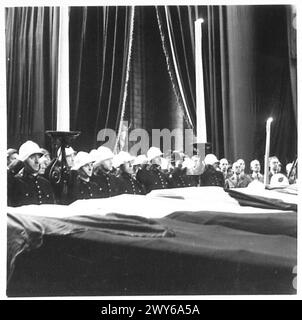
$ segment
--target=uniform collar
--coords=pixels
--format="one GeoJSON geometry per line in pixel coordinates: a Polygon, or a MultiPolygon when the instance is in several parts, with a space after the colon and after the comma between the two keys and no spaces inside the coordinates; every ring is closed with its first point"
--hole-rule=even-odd
{"type": "Polygon", "coordinates": [[[122,177],[131,179],[134,177],[132,175],[126,172],[122,172],[121,175],[122,177]]]}
{"type": "Polygon", "coordinates": [[[101,175],[106,176],[110,175],[110,171],[106,171],[100,168],[96,173],[96,175],[101,175]]]}
{"type": "Polygon", "coordinates": [[[160,171],[160,166],[156,164],[152,164],[150,167],[150,170],[159,171],[160,171]]]}
{"type": "Polygon", "coordinates": [[[23,170],[23,172],[22,177],[24,178],[37,179],[38,177],[38,173],[36,174],[32,174],[26,170],[23,170]]]}

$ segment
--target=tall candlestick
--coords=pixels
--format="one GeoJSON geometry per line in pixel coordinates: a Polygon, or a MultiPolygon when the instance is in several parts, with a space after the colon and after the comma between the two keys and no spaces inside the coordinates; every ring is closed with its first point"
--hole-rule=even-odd
{"type": "Polygon", "coordinates": [[[58,88],[57,111],[57,131],[69,131],[69,125],[70,120],[69,115],[69,7],[60,7],[59,47],[58,72],[58,88]]]}
{"type": "Polygon", "coordinates": [[[265,148],[264,167],[264,183],[265,187],[268,186],[269,182],[269,161],[270,143],[270,137],[271,123],[273,120],[271,117],[267,119],[266,126],[266,144],[265,148]]]}
{"type": "Polygon", "coordinates": [[[203,72],[202,53],[202,27],[203,19],[197,19],[195,22],[195,56],[196,90],[196,123],[197,143],[207,143],[206,120],[205,113],[204,90],[203,72]]]}

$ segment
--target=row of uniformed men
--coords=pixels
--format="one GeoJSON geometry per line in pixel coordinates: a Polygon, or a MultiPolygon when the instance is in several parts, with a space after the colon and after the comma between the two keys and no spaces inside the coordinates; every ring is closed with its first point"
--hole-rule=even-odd
{"type": "MultiPolygon", "coordinates": [[[[159,148],[151,147],[148,151],[147,156],[142,155],[135,158],[128,153],[121,151],[116,157],[109,148],[101,146],[97,150],[93,150],[89,153],[81,151],[76,154],[71,147],[66,149],[66,159],[69,166],[67,187],[68,185],[67,196],[62,203],[67,204],[79,199],[100,198],[109,197],[125,193],[143,195],[155,189],[160,189],[180,187],[197,186],[198,180],[196,176],[186,175],[186,163],[181,167],[176,168],[173,172],[164,172],[160,167],[162,154],[159,148]],[[118,169],[116,174],[112,173],[113,166],[118,169]]],[[[8,167],[8,206],[16,206],[33,204],[56,203],[58,199],[48,179],[49,169],[52,164],[50,157],[34,142],[28,141],[21,145],[17,156],[8,167]],[[47,165],[41,172],[41,166],[48,157],[47,165]]],[[[61,158],[60,150],[57,158],[61,158]]]]}
{"type": "MultiPolygon", "coordinates": [[[[207,155],[199,168],[190,157],[184,160],[183,153],[173,169],[163,164],[166,159],[162,158],[162,153],[159,148],[152,147],[147,151],[147,156],[143,155],[132,157],[129,153],[121,151],[118,155],[114,155],[110,149],[102,146],[88,153],[80,151],[75,155],[74,150],[70,147],[65,150],[67,163],[69,167],[67,195],[64,199],[54,192],[48,180],[51,160],[47,151],[31,141],[27,141],[20,147],[18,156],[9,167],[8,174],[8,205],[15,206],[30,204],[53,203],[57,202],[67,204],[79,199],[99,198],[113,196],[124,193],[135,194],[145,194],[155,189],[186,187],[201,185],[209,186],[218,186],[230,188],[246,187],[251,181],[256,180],[263,182],[263,177],[260,172],[260,164],[258,160],[252,160],[251,165],[252,173],[248,175],[244,173],[245,165],[244,160],[240,159],[233,164],[231,173],[229,173],[229,162],[225,159],[218,160],[214,154],[207,155]],[[115,167],[116,173],[112,173],[115,167]]],[[[278,172],[277,168],[279,164],[276,160],[277,166],[272,163],[270,176],[278,172]]],[[[61,158],[60,149],[57,156],[61,158]]]]}

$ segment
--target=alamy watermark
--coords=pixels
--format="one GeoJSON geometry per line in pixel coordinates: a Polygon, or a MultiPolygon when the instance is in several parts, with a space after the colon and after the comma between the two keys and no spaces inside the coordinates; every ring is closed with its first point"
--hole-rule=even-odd
{"type": "Polygon", "coordinates": [[[178,150],[182,151],[189,157],[193,156],[195,148],[196,154],[203,158],[205,157],[206,145],[205,143],[194,143],[195,139],[194,136],[193,129],[183,129],[177,128],[172,130],[166,129],[152,129],[151,137],[147,130],[141,128],[137,128],[130,131],[129,132],[128,121],[123,121],[119,137],[117,132],[112,129],[103,129],[98,132],[97,137],[97,142],[105,142],[101,145],[108,147],[113,150],[117,146],[119,150],[126,151],[135,156],[139,154],[146,154],[148,150],[151,146],[158,147],[165,154],[170,152],[172,148],[172,144],[173,138],[175,146],[178,146],[178,150]]]}

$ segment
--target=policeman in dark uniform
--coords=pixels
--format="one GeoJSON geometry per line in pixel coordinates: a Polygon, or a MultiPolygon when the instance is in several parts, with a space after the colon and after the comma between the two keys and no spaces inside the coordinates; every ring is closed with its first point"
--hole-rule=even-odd
{"type": "Polygon", "coordinates": [[[179,188],[197,186],[198,184],[196,177],[191,173],[193,173],[194,163],[190,158],[186,158],[183,162],[175,166],[175,168],[172,173],[169,177],[169,180],[171,188],[179,188]]]}
{"type": "Polygon", "coordinates": [[[42,154],[38,145],[30,140],[20,146],[18,159],[24,164],[22,175],[14,176],[14,170],[8,171],[8,205],[13,206],[19,206],[33,204],[55,204],[55,198],[50,182],[38,174],[40,166],[39,159],[42,154]]]}
{"type": "Polygon", "coordinates": [[[99,198],[101,197],[101,193],[96,183],[90,181],[91,177],[93,173],[93,158],[88,153],[80,151],[75,157],[74,162],[74,166],[72,167],[72,171],[76,170],[78,174],[75,182],[71,188],[70,192],[70,196],[71,202],[80,199],[86,199],[99,198]]]}
{"type": "Polygon", "coordinates": [[[201,186],[217,186],[224,187],[225,183],[224,178],[224,176],[222,172],[218,170],[219,165],[219,161],[215,155],[213,154],[208,154],[205,156],[204,163],[205,167],[203,173],[201,174],[200,183],[201,186]]]}
{"type": "Polygon", "coordinates": [[[146,189],[147,194],[148,193],[153,190],[158,189],[164,189],[169,188],[169,180],[168,175],[162,172],[160,168],[161,160],[162,153],[159,148],[151,147],[147,153],[147,157],[150,162],[150,166],[141,170],[137,171],[136,177],[139,182],[143,184],[146,189]]]}
{"type": "Polygon", "coordinates": [[[117,156],[116,163],[116,167],[118,168],[119,172],[118,177],[120,180],[121,187],[122,189],[122,193],[129,194],[137,194],[142,195],[146,193],[144,186],[140,183],[139,183],[135,177],[133,170],[133,163],[135,158],[131,156],[128,152],[121,151],[117,156]]]}
{"type": "Polygon", "coordinates": [[[101,197],[105,198],[114,196],[118,195],[122,193],[122,189],[120,185],[120,180],[113,174],[111,172],[113,168],[113,159],[114,155],[108,147],[100,146],[97,150],[96,162],[94,164],[94,172],[92,176],[91,180],[96,183],[101,193],[101,197]]]}

